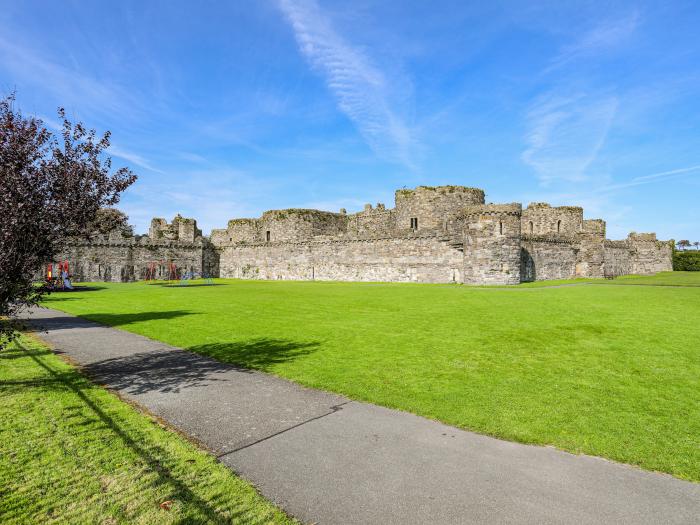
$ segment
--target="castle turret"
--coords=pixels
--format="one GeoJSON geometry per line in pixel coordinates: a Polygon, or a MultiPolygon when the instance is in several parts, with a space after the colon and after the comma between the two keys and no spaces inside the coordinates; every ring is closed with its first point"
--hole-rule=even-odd
{"type": "Polygon", "coordinates": [[[531,203],[522,213],[522,230],[524,234],[545,236],[554,235],[574,235],[583,230],[583,210],[581,207],[569,206],[553,207],[546,203],[531,203]]]}
{"type": "Polygon", "coordinates": [[[483,204],[485,196],[484,191],[480,189],[461,186],[441,186],[435,187],[419,186],[414,189],[403,189],[395,191],[395,203],[396,227],[398,231],[404,231],[445,230],[448,218],[460,212],[465,206],[483,204]]]}
{"type": "Polygon", "coordinates": [[[521,263],[521,220],[522,208],[519,203],[497,205],[493,204],[468,206],[460,217],[463,222],[464,234],[464,282],[468,284],[518,284],[521,279],[520,273],[521,263]]]}

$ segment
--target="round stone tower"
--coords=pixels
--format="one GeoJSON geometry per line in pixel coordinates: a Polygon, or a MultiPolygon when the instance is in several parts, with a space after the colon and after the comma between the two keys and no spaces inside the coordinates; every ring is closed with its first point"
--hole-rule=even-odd
{"type": "Polygon", "coordinates": [[[483,190],[461,186],[439,186],[435,187],[419,186],[414,189],[400,189],[395,192],[395,203],[396,227],[398,231],[407,230],[421,231],[432,230],[444,230],[448,219],[458,213],[466,206],[484,203],[485,194],[483,190]]]}

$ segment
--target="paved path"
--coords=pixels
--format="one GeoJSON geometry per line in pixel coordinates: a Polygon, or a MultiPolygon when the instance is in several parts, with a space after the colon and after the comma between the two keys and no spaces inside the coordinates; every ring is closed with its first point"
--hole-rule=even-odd
{"type": "Polygon", "coordinates": [[[700,518],[700,485],[587,456],[575,456],[551,448],[522,445],[470,433],[409,414],[353,401],[333,394],[307,389],[282,379],[230,366],[130,333],[98,325],[60,312],[42,309],[28,315],[48,332],[38,334],[56,350],[82,365],[93,378],[134,401],[209,447],[225,464],[255,484],[264,495],[301,520],[323,524],[412,523],[697,523],[700,518]]]}

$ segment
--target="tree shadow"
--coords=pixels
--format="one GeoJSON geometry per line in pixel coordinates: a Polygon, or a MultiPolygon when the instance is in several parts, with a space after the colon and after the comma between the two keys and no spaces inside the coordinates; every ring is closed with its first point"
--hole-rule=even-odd
{"type": "Polygon", "coordinates": [[[57,294],[65,294],[69,295],[71,294],[89,292],[98,291],[106,289],[107,287],[98,285],[94,286],[74,285],[73,289],[55,289],[50,292],[50,295],[57,294]]]}
{"type": "Polygon", "coordinates": [[[277,339],[261,338],[243,342],[214,343],[187,347],[188,351],[212,357],[218,360],[250,369],[269,371],[274,365],[294,360],[314,352],[320,347],[320,343],[315,341],[305,342],[277,339]]]}
{"type": "Polygon", "coordinates": [[[217,491],[209,497],[209,501],[202,498],[182,480],[182,468],[170,449],[153,440],[147,440],[145,434],[131,419],[120,415],[91,394],[92,389],[98,388],[73,371],[67,372],[54,369],[40,356],[49,352],[34,352],[21,345],[22,350],[42,368],[49,375],[31,385],[25,384],[8,386],[12,388],[25,388],[29,386],[56,388],[72,391],[77,397],[80,403],[91,411],[93,417],[86,417],[80,405],[76,405],[65,411],[65,416],[73,420],[71,424],[75,431],[79,431],[77,427],[82,427],[84,432],[94,432],[97,424],[107,429],[120,439],[125,446],[135,453],[150,471],[156,475],[153,485],[161,487],[168,499],[179,500],[194,508],[199,517],[175,521],[178,523],[193,522],[224,523],[236,522],[245,518],[257,525],[269,522],[269,518],[249,516],[244,503],[238,504],[234,503],[227,516],[222,514],[222,507],[232,504],[227,494],[217,491]]]}
{"type": "Polygon", "coordinates": [[[34,318],[22,319],[27,325],[29,330],[34,331],[63,330],[77,328],[86,328],[90,327],[95,323],[110,326],[123,326],[139,322],[158,320],[169,320],[189,315],[197,315],[197,313],[185,310],[174,310],[170,311],[159,311],[117,314],[109,313],[94,313],[86,314],[80,317],[69,316],[65,316],[34,318]]]}
{"type": "Polygon", "coordinates": [[[266,370],[274,364],[292,360],[315,351],[320,343],[302,343],[285,340],[259,339],[243,343],[222,343],[203,345],[188,348],[188,351],[157,351],[143,352],[122,357],[108,359],[88,365],[82,368],[91,378],[114,389],[137,395],[155,391],[162,392],[179,392],[183,389],[207,386],[208,384],[227,379],[222,375],[233,370],[246,373],[252,373],[251,369],[266,370]]]}
{"type": "Polygon", "coordinates": [[[164,282],[149,283],[148,286],[156,286],[174,288],[182,288],[203,287],[228,286],[223,283],[191,283],[183,285],[178,281],[173,281],[172,283],[164,282]]]}
{"type": "Polygon", "coordinates": [[[112,388],[131,394],[142,394],[155,391],[164,392],[178,392],[182,389],[203,386],[222,379],[216,376],[237,368],[231,365],[185,351],[155,351],[138,353],[123,357],[107,359],[83,367],[83,371],[95,380],[112,388]]]}

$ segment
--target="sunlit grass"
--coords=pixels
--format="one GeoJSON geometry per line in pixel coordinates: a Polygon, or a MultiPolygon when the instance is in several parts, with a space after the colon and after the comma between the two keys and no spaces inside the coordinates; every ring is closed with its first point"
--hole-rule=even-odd
{"type": "Polygon", "coordinates": [[[20,344],[0,353],[0,522],[4,524],[49,523],[138,523],[142,524],[193,523],[246,523],[250,524],[291,523],[287,517],[256,493],[254,489],[209,455],[108,392],[88,381],[72,367],[35,342],[25,338],[20,344]]]}
{"type": "MultiPolygon", "coordinates": [[[[310,386],[433,418],[457,426],[520,442],[548,444],[570,451],[599,455],[700,482],[700,288],[692,286],[621,286],[623,279],[570,286],[521,286],[502,288],[432,285],[217,280],[217,286],[169,287],[140,283],[95,285],[102,288],[93,292],[52,295],[47,305],[226,361],[270,372],[310,386]]],[[[697,276],[673,273],[649,279],[649,284],[697,284],[697,276]]],[[[644,284],[644,278],[629,278],[630,284],[644,284]]]]}

